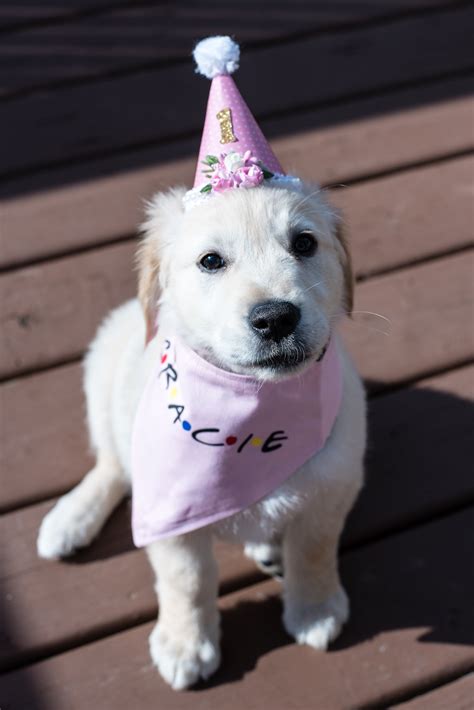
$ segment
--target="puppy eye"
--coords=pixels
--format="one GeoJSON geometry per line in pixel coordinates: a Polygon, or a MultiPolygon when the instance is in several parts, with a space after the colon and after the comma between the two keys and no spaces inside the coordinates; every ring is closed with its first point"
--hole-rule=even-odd
{"type": "Polygon", "coordinates": [[[316,252],[317,246],[317,242],[311,232],[301,232],[294,236],[291,243],[291,250],[296,256],[303,257],[310,257],[316,252]]]}
{"type": "Polygon", "coordinates": [[[216,271],[225,267],[225,262],[223,258],[218,254],[213,252],[207,254],[202,257],[199,263],[202,268],[207,271],[216,271]]]}

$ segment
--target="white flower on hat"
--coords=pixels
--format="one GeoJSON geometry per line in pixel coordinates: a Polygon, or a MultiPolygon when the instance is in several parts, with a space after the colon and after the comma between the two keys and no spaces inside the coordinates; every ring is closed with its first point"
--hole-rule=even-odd
{"type": "Polygon", "coordinates": [[[244,167],[244,157],[239,153],[235,151],[230,151],[224,158],[224,164],[226,169],[231,172],[235,172],[239,168],[244,167]]]}

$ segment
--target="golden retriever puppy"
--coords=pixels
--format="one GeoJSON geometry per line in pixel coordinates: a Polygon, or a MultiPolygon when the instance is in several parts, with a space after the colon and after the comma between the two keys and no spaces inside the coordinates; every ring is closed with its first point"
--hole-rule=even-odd
{"type": "MultiPolygon", "coordinates": [[[[338,577],[338,542],[344,522],[362,484],[366,429],[365,397],[361,381],[335,330],[339,318],[351,310],[353,285],[348,247],[341,233],[340,218],[319,189],[296,181],[283,186],[267,185],[250,190],[232,190],[187,210],[183,206],[184,189],[158,195],[150,205],[139,252],[139,297],[113,311],[100,328],[84,362],[88,428],[97,463],[78,486],[60,500],[42,522],[37,547],[42,558],[61,558],[90,543],[117,504],[130,492],[132,426],[140,396],[161,351],[160,332],[172,329],[199,357],[228,372],[249,375],[263,383],[299,378],[322,357],[331,339],[338,353],[342,370],[342,396],[338,414],[324,446],[275,489],[247,509],[187,533],[155,540],[146,549],[155,574],[159,606],[159,619],[150,639],[150,653],[163,678],[176,689],[183,689],[212,674],[219,665],[219,614],[217,606],[218,573],[212,551],[214,535],[238,542],[265,572],[282,574],[285,628],[298,642],[323,650],[339,633],[349,614],[349,602],[338,577]],[[285,319],[284,332],[273,338],[252,315],[260,304],[276,305],[273,324],[285,319]]],[[[189,460],[177,476],[192,471],[193,461],[189,460]]]]}

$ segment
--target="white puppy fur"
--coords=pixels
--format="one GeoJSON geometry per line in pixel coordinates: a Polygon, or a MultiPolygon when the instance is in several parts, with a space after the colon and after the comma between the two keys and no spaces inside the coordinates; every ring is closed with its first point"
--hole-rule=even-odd
{"type": "Polygon", "coordinates": [[[343,365],[343,399],[338,417],[325,447],[269,496],[241,513],[196,532],[155,542],[146,551],[157,577],[156,590],[159,597],[159,620],[150,638],[151,657],[164,678],[174,689],[183,689],[212,674],[219,665],[219,616],[217,608],[218,575],[211,547],[214,534],[245,544],[245,551],[264,570],[274,573],[283,571],[284,626],[296,640],[322,650],[337,636],[349,613],[349,603],[338,576],[337,547],[344,521],[362,484],[365,443],[365,398],[361,382],[334,329],[338,316],[351,310],[352,288],[349,251],[341,233],[339,216],[330,208],[323,193],[303,184],[291,188],[264,187],[229,191],[185,212],[180,189],[156,197],[149,207],[144,236],[139,251],[139,297],[114,310],[101,327],[84,362],[88,426],[97,464],[77,487],[62,498],[43,520],[38,539],[38,553],[45,558],[61,558],[92,542],[111,512],[130,489],[130,442],[134,414],[143,386],[159,352],[153,328],[158,314],[159,323],[168,323],[198,353],[220,367],[266,380],[294,376],[322,353],[331,333],[336,338],[343,365]],[[263,346],[246,320],[252,305],[269,299],[281,299],[298,305],[302,316],[294,335],[262,352],[263,346]],[[292,251],[292,238],[302,232],[312,234],[318,245],[314,253],[298,259],[292,251]],[[209,274],[199,262],[208,253],[218,253],[225,261],[226,267],[209,274]],[[286,364],[303,346],[312,357],[295,368],[286,364]],[[273,368],[261,360],[267,354],[276,361],[273,368]]]}

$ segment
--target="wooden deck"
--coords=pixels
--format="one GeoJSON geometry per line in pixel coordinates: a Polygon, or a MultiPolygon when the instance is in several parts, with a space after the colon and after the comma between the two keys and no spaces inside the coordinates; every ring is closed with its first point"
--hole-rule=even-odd
{"type": "Polygon", "coordinates": [[[472,3],[443,0],[272,0],[184,1],[147,0],[5,0],[0,9],[1,224],[0,287],[2,338],[0,345],[1,435],[0,710],[174,710],[241,709],[335,710],[394,707],[405,710],[471,710],[474,706],[474,489],[472,436],[474,380],[472,217],[473,194],[472,3]],[[195,40],[210,33],[233,33],[245,46],[237,81],[286,168],[332,187],[334,200],[343,208],[351,237],[358,283],[355,310],[382,313],[391,324],[359,313],[344,325],[346,338],[369,387],[370,443],[367,462],[367,484],[344,534],[341,561],[343,579],[352,601],[352,620],[327,655],[294,645],[282,630],[278,582],[265,579],[237,548],[219,545],[223,618],[223,665],[211,682],[185,694],[168,690],[151,664],[146,640],[157,612],[150,571],[143,552],[133,549],[129,528],[129,503],[120,507],[96,543],[67,562],[49,563],[36,558],[35,539],[41,518],[57,498],[79,480],[91,463],[85,434],[80,358],[103,315],[136,291],[132,263],[143,200],[165,186],[191,180],[209,84],[194,77],[188,54],[195,40]]]}

